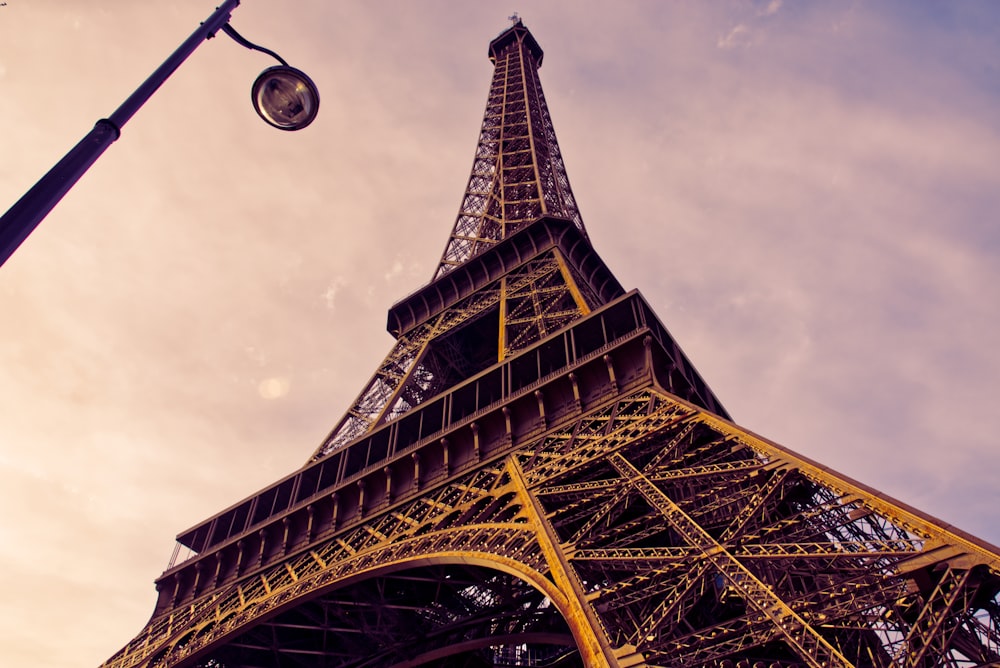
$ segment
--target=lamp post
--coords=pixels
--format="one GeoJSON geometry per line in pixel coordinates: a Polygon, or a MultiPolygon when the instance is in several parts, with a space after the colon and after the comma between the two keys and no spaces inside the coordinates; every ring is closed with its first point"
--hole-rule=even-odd
{"type": "Polygon", "coordinates": [[[308,125],[315,117],[319,103],[318,91],[307,75],[289,65],[274,52],[247,41],[228,24],[233,10],[240,4],[240,0],[226,0],[107,118],[98,120],[93,129],[52,168],[0,218],[0,267],[98,158],[120,135],[123,126],[200,44],[215,35],[219,28],[243,46],[269,54],[282,64],[263,71],[252,87],[251,99],[258,114],[269,124],[282,130],[298,130],[308,125]]]}

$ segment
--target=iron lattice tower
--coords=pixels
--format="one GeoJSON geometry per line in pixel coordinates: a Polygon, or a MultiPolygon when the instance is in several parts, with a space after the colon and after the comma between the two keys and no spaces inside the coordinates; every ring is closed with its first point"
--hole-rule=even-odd
{"type": "Polygon", "coordinates": [[[735,425],[640,294],[624,291],[589,243],[572,194],[537,75],[543,51],[520,21],[489,44],[494,73],[472,171],[454,228],[432,282],[389,309],[388,328],[397,341],[350,409],[302,468],[178,536],[194,556],[172,566],[157,579],[158,600],[152,618],[138,636],[105,664],[109,668],[176,666],[233,667],[588,666],[981,666],[1000,664],[1000,555],[998,549],[735,425]]]}

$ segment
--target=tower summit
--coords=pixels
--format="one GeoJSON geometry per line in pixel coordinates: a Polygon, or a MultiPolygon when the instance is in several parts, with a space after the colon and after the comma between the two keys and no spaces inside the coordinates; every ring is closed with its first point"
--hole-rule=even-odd
{"type": "Polygon", "coordinates": [[[537,75],[543,51],[520,20],[489,44],[494,72],[471,174],[456,221],[432,282],[391,307],[387,325],[396,342],[346,413],[300,469],[177,536],[191,556],[170,566],[157,580],[158,601],[148,625],[106,666],[309,666],[324,667],[507,666],[984,666],[1000,664],[1000,555],[998,549],[736,425],[640,294],[626,291],[591,246],[576,206],[537,75]]]}
{"type": "Polygon", "coordinates": [[[544,52],[522,22],[514,16],[514,25],[489,44],[489,56],[495,67],[471,174],[457,219],[435,275],[439,277],[544,215],[566,218],[583,231],[583,223],[573,196],[538,76],[544,52]]]}

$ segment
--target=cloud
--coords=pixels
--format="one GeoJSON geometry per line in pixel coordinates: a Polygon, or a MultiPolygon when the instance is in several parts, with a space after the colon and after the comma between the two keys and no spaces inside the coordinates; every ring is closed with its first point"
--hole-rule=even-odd
{"type": "Polygon", "coordinates": [[[331,281],[327,286],[322,296],[326,308],[332,311],[335,307],[336,298],[339,291],[343,286],[347,285],[348,281],[345,277],[339,276],[331,281]]]}
{"type": "Polygon", "coordinates": [[[258,392],[262,398],[270,400],[281,398],[288,394],[290,387],[290,382],[288,378],[280,377],[273,377],[262,380],[258,385],[258,392]]]}
{"type": "Polygon", "coordinates": [[[751,45],[752,41],[750,30],[745,24],[738,24],[731,29],[726,35],[719,38],[717,42],[717,47],[721,49],[727,50],[751,45]]]}
{"type": "Polygon", "coordinates": [[[387,282],[391,281],[399,276],[403,273],[404,267],[402,262],[397,259],[393,263],[389,270],[384,275],[384,280],[387,282]]]}
{"type": "Polygon", "coordinates": [[[772,16],[778,13],[781,8],[783,3],[782,0],[770,0],[765,7],[758,11],[758,15],[763,17],[772,16]]]}

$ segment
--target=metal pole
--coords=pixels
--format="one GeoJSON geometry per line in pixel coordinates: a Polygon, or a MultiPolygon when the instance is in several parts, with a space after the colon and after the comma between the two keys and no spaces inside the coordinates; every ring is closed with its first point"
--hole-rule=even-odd
{"type": "Polygon", "coordinates": [[[97,121],[93,129],[53,167],[0,218],[0,267],[6,261],[52,209],[100,156],[120,135],[122,127],[201,43],[210,38],[230,20],[231,12],[240,4],[240,0],[225,0],[206,21],[163,62],[108,118],[97,121]]]}

